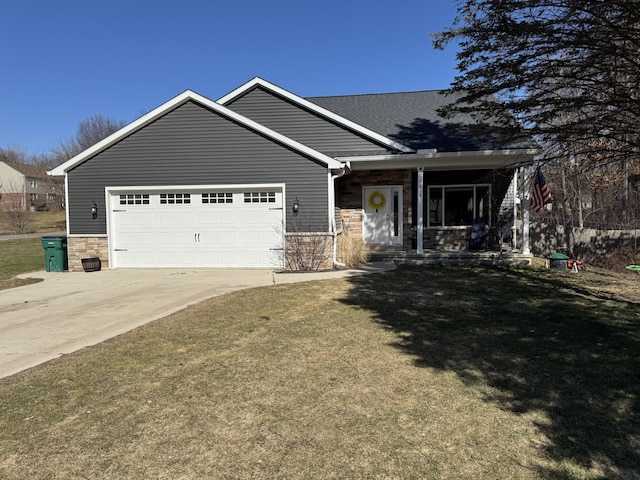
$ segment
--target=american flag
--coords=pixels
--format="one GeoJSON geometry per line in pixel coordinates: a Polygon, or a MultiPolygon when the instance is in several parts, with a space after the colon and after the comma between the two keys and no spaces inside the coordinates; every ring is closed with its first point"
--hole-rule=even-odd
{"type": "Polygon", "coordinates": [[[546,204],[551,203],[553,199],[551,194],[546,184],[545,179],[538,166],[535,174],[532,193],[531,206],[536,212],[540,212],[546,204]]]}

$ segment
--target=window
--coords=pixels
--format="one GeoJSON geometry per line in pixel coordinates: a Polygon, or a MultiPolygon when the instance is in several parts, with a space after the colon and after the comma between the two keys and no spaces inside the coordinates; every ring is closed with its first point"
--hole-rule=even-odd
{"type": "Polygon", "coordinates": [[[428,206],[427,219],[429,227],[446,227],[471,226],[474,219],[483,219],[488,225],[490,213],[490,185],[452,185],[450,186],[433,186],[428,188],[428,206]]]}
{"type": "Polygon", "coordinates": [[[229,204],[233,203],[233,194],[229,192],[223,193],[202,193],[202,204],[229,204]]]}
{"type": "Polygon", "coordinates": [[[169,193],[167,194],[160,194],[160,204],[191,204],[190,194],[174,193],[169,193]]]}
{"type": "Polygon", "coordinates": [[[33,188],[37,188],[38,184],[36,180],[35,179],[31,179],[29,183],[30,183],[30,187],[33,188]]]}
{"type": "Polygon", "coordinates": [[[276,203],[276,192],[244,192],[244,203],[276,203]]]}
{"type": "Polygon", "coordinates": [[[120,205],[149,205],[149,194],[125,194],[119,196],[119,201],[120,205]]]}

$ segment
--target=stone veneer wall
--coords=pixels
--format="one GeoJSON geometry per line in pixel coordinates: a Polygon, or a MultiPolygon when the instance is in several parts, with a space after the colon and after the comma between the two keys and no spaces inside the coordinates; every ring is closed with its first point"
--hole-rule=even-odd
{"type": "Polygon", "coordinates": [[[329,270],[333,269],[333,234],[320,232],[318,233],[287,233],[285,236],[285,271],[302,271],[329,270]]]}
{"type": "Polygon", "coordinates": [[[108,268],[108,237],[86,236],[88,237],[68,237],[67,241],[68,255],[69,271],[83,271],[81,259],[96,257],[100,258],[102,268],[108,268]]]}
{"type": "Polygon", "coordinates": [[[438,228],[424,229],[424,248],[430,250],[468,250],[470,245],[471,233],[471,227],[466,228],[438,228]]]}
{"type": "Polygon", "coordinates": [[[337,209],[336,213],[337,227],[338,233],[340,234],[344,233],[351,237],[362,239],[363,231],[363,212],[362,208],[355,209],[353,208],[349,209],[345,208],[346,209],[337,209]]]}

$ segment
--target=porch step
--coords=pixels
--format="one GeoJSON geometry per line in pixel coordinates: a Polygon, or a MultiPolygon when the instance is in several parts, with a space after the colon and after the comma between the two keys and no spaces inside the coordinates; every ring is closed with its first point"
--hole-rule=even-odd
{"type": "Polygon", "coordinates": [[[531,254],[524,254],[512,252],[486,251],[460,251],[447,250],[443,251],[428,251],[421,255],[410,253],[392,260],[399,265],[499,265],[522,266],[529,266],[533,257],[531,254]]]}
{"type": "Polygon", "coordinates": [[[458,250],[427,250],[422,254],[417,254],[415,250],[409,251],[404,250],[402,246],[367,246],[367,257],[370,262],[393,262],[399,265],[501,265],[524,266],[530,265],[533,256],[509,251],[496,251],[484,250],[480,251],[458,250]]]}
{"type": "Polygon", "coordinates": [[[394,261],[398,258],[406,257],[407,253],[404,251],[402,246],[367,246],[367,256],[368,260],[372,262],[389,261],[394,261]]]}

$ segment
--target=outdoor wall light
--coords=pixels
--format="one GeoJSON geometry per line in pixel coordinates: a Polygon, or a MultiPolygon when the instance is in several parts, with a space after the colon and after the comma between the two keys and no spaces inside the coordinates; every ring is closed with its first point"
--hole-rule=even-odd
{"type": "Polygon", "coordinates": [[[97,218],[98,208],[97,204],[95,201],[92,203],[91,210],[92,218],[95,219],[97,218]]]}
{"type": "Polygon", "coordinates": [[[293,204],[292,209],[293,215],[296,216],[298,215],[299,209],[299,201],[297,197],[296,197],[293,204]]]}

